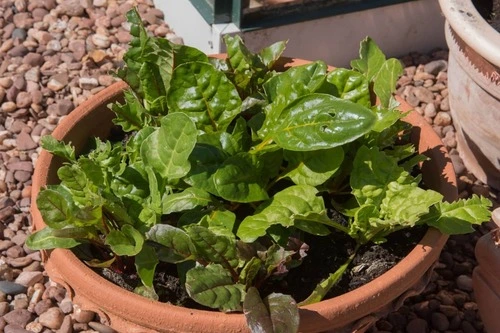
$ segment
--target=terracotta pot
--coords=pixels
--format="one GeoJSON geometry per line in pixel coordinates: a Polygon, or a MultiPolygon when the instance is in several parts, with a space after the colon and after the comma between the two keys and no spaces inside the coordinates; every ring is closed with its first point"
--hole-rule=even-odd
{"type": "MultiPolygon", "coordinates": [[[[97,312],[104,321],[120,332],[248,332],[243,314],[228,314],[190,309],[152,301],[123,289],[104,279],[87,267],[70,250],[56,249],[43,253],[46,270],[51,279],[65,286],[72,300],[83,308],[97,312]]],[[[340,296],[301,308],[300,332],[323,332],[327,331],[344,332],[363,332],[380,317],[400,307],[407,297],[420,293],[429,281],[431,270],[448,237],[431,228],[409,255],[389,271],[373,281],[355,290],[340,296]]],[[[79,149],[89,137],[97,135],[105,138],[111,125],[112,112],[107,109],[106,105],[119,98],[126,87],[125,83],[116,83],[87,100],[62,121],[53,133],[54,138],[70,141],[79,149]]],[[[432,159],[423,163],[424,181],[430,187],[442,193],[449,202],[457,198],[456,180],[452,165],[440,140],[426,121],[418,113],[412,112],[405,118],[414,126],[413,137],[420,150],[432,159]]],[[[36,197],[41,187],[58,182],[56,171],[60,164],[60,160],[43,150],[38,160],[33,179],[32,203],[32,213],[35,229],[39,230],[45,226],[36,205],[36,197]]],[[[403,104],[402,110],[409,110],[408,104],[403,104]]]]}
{"type": "Polygon", "coordinates": [[[479,312],[487,332],[498,332],[500,325],[500,318],[497,310],[500,309],[500,229],[496,229],[481,237],[476,244],[475,255],[479,265],[474,269],[472,278],[473,282],[473,287],[477,304],[479,308],[479,312]]]}
{"type": "Polygon", "coordinates": [[[440,0],[440,5],[447,21],[445,28],[446,38],[449,49],[448,86],[450,107],[453,121],[457,131],[457,141],[459,153],[466,167],[480,180],[500,190],[500,133],[499,129],[500,123],[500,33],[491,27],[481,16],[474,6],[471,0],[440,0]]]}

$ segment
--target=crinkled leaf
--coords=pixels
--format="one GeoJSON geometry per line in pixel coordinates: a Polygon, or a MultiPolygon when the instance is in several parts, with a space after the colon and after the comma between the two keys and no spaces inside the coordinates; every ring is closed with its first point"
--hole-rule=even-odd
{"type": "Polygon", "coordinates": [[[156,267],[159,262],[154,248],[148,245],[144,245],[142,249],[135,257],[135,266],[138,274],[144,286],[151,288],[153,288],[153,283],[154,275],[156,267]]]}
{"type": "Polygon", "coordinates": [[[354,194],[359,204],[362,205],[367,203],[379,206],[385,196],[389,183],[394,181],[403,184],[411,183],[413,179],[408,172],[398,165],[398,159],[387,155],[376,147],[370,148],[363,146],[358,149],[354,159],[353,168],[350,179],[350,183],[354,194]]]}
{"type": "Polygon", "coordinates": [[[122,226],[121,230],[114,230],[110,231],[106,238],[105,243],[110,246],[113,252],[119,255],[134,256],[138,254],[143,248],[144,239],[140,232],[136,230],[133,226],[126,224],[122,226]]]}
{"type": "Polygon", "coordinates": [[[185,115],[180,113],[175,113],[166,115],[161,121],[161,127],[146,138],[141,146],[141,155],[145,163],[151,166],[155,172],[164,178],[169,180],[181,178],[189,172],[190,168],[190,164],[188,159],[196,143],[197,131],[195,125],[192,120],[185,115]]]}
{"type": "Polygon", "coordinates": [[[64,158],[69,161],[75,161],[75,151],[73,146],[69,144],[65,144],[65,143],[56,139],[50,135],[46,135],[41,138],[40,143],[41,147],[46,150],[53,154],[64,158]]]}
{"type": "Polygon", "coordinates": [[[206,266],[198,266],[191,269],[186,273],[186,280],[185,284],[187,292],[191,298],[200,304],[226,312],[233,311],[239,311],[242,309],[241,304],[245,294],[245,286],[234,282],[230,273],[222,266],[218,264],[210,264],[206,266]]]}
{"type": "Polygon", "coordinates": [[[342,147],[337,147],[329,149],[312,151],[297,152],[284,150],[284,157],[288,162],[287,172],[285,176],[290,178],[296,185],[302,185],[300,184],[315,186],[322,184],[334,174],[339,168],[342,163],[344,157],[344,153],[342,147]]]}
{"type": "Polygon", "coordinates": [[[342,68],[336,68],[327,75],[327,81],[335,87],[334,96],[351,101],[362,105],[366,107],[371,107],[369,84],[369,80],[362,74],[355,71],[342,68]]]}
{"type": "Polygon", "coordinates": [[[351,60],[351,67],[362,73],[371,81],[376,74],[377,74],[384,63],[386,59],[385,55],[371,38],[367,37],[361,41],[359,54],[360,58],[355,60],[351,60]]]}
{"type": "Polygon", "coordinates": [[[263,166],[260,160],[254,154],[244,153],[240,153],[226,159],[222,165],[215,173],[213,178],[218,195],[227,200],[238,202],[252,202],[265,200],[269,197],[264,187],[264,183],[261,174],[263,166]]]}
{"type": "Polygon", "coordinates": [[[125,90],[124,93],[125,103],[121,104],[118,102],[111,104],[110,108],[114,112],[116,116],[113,120],[113,124],[114,123],[121,126],[125,132],[128,132],[141,129],[145,125],[146,121],[146,111],[144,107],[138,99],[134,95],[130,90],[125,90]]]}
{"type": "Polygon", "coordinates": [[[167,224],[157,224],[150,229],[146,234],[146,238],[159,244],[167,248],[161,252],[160,260],[174,263],[194,258],[197,252],[195,247],[190,237],[186,232],[179,228],[177,228],[167,224]]]}
{"type": "Polygon", "coordinates": [[[128,155],[131,164],[136,163],[140,158],[140,148],[144,140],[151,134],[155,131],[155,128],[150,126],[145,126],[140,130],[135,133],[128,141],[126,145],[126,151],[128,155]]]}
{"type": "Polygon", "coordinates": [[[291,256],[296,253],[293,251],[287,251],[282,247],[274,243],[266,252],[265,265],[268,277],[273,274],[276,275],[282,275],[288,273],[288,265],[292,260],[291,256]]]}
{"type": "Polygon", "coordinates": [[[41,214],[45,224],[53,229],[60,229],[72,223],[72,202],[69,202],[65,196],[55,190],[49,189],[44,189],[38,194],[36,202],[37,203],[37,207],[41,214]]]}
{"type": "Polygon", "coordinates": [[[392,182],[388,184],[386,195],[381,204],[380,208],[380,212],[383,222],[379,221],[383,224],[396,225],[402,225],[412,227],[418,222],[421,216],[427,214],[431,206],[442,201],[443,196],[439,193],[431,190],[427,191],[414,185],[408,184],[400,184],[396,182],[392,182]]]}
{"type": "Polygon", "coordinates": [[[46,227],[29,235],[26,240],[26,246],[32,250],[38,250],[60,248],[72,248],[82,243],[74,238],[58,237],[54,236],[54,231],[58,229],[53,229],[49,227],[46,227]]]}
{"type": "Polygon", "coordinates": [[[442,232],[446,234],[461,234],[468,233],[473,231],[472,224],[480,224],[490,219],[491,213],[489,208],[493,205],[490,200],[486,198],[475,195],[468,199],[462,199],[451,203],[445,202],[441,202],[426,216],[421,219],[428,225],[438,228],[442,232]]]}
{"type": "Polygon", "coordinates": [[[236,89],[223,73],[216,70],[212,65],[202,62],[190,62],[178,66],[173,72],[170,89],[167,95],[167,99],[169,108],[171,113],[181,112],[189,116],[199,129],[207,131],[213,131],[224,130],[235,116],[240,112],[241,104],[241,100],[236,89]]]}
{"type": "Polygon", "coordinates": [[[78,165],[84,173],[87,180],[91,182],[94,186],[101,186],[105,183],[105,179],[103,171],[99,165],[94,161],[88,158],[84,157],[80,157],[78,160],[78,165]]]}
{"type": "Polygon", "coordinates": [[[275,224],[279,224],[285,227],[289,227],[293,225],[295,216],[305,214],[309,212],[315,212],[319,213],[325,210],[323,199],[317,196],[317,189],[308,185],[295,185],[287,188],[277,193],[271,198],[259,206],[254,215],[248,216],[241,222],[236,235],[242,240],[246,242],[253,242],[259,237],[264,236],[269,227],[275,224]]]}
{"type": "Polygon", "coordinates": [[[282,148],[294,151],[306,151],[332,148],[352,141],[369,132],[375,121],[375,116],[372,111],[360,105],[325,94],[309,94],[298,99],[283,110],[273,132],[269,134],[269,138],[273,140],[282,148]]]}
{"type": "Polygon", "coordinates": [[[169,214],[173,212],[178,212],[192,209],[199,206],[205,206],[209,204],[212,200],[212,199],[209,193],[201,189],[193,187],[191,187],[181,192],[167,195],[163,197],[162,202],[162,210],[163,214],[169,214]]]}
{"type": "Polygon", "coordinates": [[[195,246],[199,256],[210,262],[221,264],[225,268],[229,270],[237,267],[239,262],[236,249],[235,240],[229,237],[221,235],[217,235],[206,227],[195,225],[186,226],[186,231],[195,246]]]}
{"type": "Polygon", "coordinates": [[[73,196],[73,200],[77,203],[81,205],[92,204],[91,195],[91,190],[89,189],[90,185],[85,173],[79,166],[75,164],[65,165],[59,168],[57,171],[58,176],[61,181],[61,184],[70,190],[73,196]]]}
{"type": "Polygon", "coordinates": [[[267,68],[259,56],[253,54],[247,49],[240,36],[236,35],[235,36],[227,35],[224,38],[227,50],[229,63],[232,68],[234,73],[233,80],[236,86],[240,88],[241,91],[249,92],[252,88],[252,84],[257,81],[255,80],[262,76],[267,68]]]}
{"type": "Polygon", "coordinates": [[[403,72],[403,67],[398,59],[392,58],[384,62],[376,76],[374,78],[374,84],[373,89],[375,93],[378,97],[382,106],[388,108],[391,104],[392,94],[396,87],[396,83],[399,78],[403,72]]]}

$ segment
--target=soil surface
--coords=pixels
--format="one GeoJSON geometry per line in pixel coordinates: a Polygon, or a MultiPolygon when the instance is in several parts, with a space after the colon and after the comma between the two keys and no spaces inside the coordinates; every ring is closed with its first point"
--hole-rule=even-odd
{"type": "MultiPolygon", "coordinates": [[[[343,264],[354,251],[355,243],[351,238],[341,233],[333,233],[327,237],[318,237],[310,236],[305,238],[306,244],[311,244],[310,248],[301,265],[293,269],[282,279],[271,281],[263,286],[261,292],[263,296],[272,292],[279,292],[291,295],[298,303],[309,296],[319,282],[326,278],[343,264]]],[[[419,227],[408,230],[401,230],[390,235],[385,243],[379,245],[368,244],[360,248],[339,283],[328,293],[326,298],[334,297],[358,288],[383,274],[399,262],[414,248],[425,233],[427,227],[419,227]]],[[[210,310],[192,301],[187,294],[178,277],[175,265],[163,263],[157,267],[154,281],[155,289],[159,294],[160,301],[192,308],[210,310]]],[[[130,291],[140,284],[137,274],[119,274],[107,269],[95,269],[96,272],[110,281],[130,291]]]]}

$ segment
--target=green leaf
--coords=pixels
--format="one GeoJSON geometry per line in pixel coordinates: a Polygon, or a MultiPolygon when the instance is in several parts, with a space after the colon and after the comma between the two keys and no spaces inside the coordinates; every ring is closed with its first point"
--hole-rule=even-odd
{"type": "Polygon", "coordinates": [[[421,219],[428,225],[438,228],[443,233],[452,235],[455,234],[465,234],[473,231],[472,224],[480,224],[489,220],[491,216],[490,208],[492,207],[492,203],[489,199],[475,195],[468,199],[462,199],[451,203],[445,202],[441,202],[426,216],[421,219]]]}
{"type": "Polygon", "coordinates": [[[272,323],[273,323],[273,332],[282,333],[297,332],[298,330],[300,318],[298,306],[295,301],[291,296],[277,293],[272,293],[263,300],[269,310],[272,323]]]}
{"type": "Polygon", "coordinates": [[[46,150],[55,155],[64,158],[69,161],[75,161],[75,152],[74,147],[61,141],[59,141],[50,135],[46,135],[41,138],[40,143],[41,147],[46,150]]]}
{"type": "Polygon", "coordinates": [[[122,93],[124,93],[125,103],[121,104],[118,102],[114,103],[109,106],[112,111],[117,115],[113,120],[113,123],[118,125],[122,127],[125,132],[131,132],[129,131],[139,130],[147,124],[146,118],[146,111],[144,107],[137,97],[130,90],[126,90],[122,93]]]}
{"type": "Polygon", "coordinates": [[[325,81],[327,67],[324,62],[319,61],[291,68],[284,72],[278,74],[267,81],[263,86],[267,98],[270,103],[265,109],[266,113],[266,117],[263,125],[257,134],[262,138],[274,131],[276,125],[282,117],[282,112],[285,107],[294,101],[301,97],[315,92],[320,89],[325,81]]]}
{"type": "Polygon", "coordinates": [[[135,256],[141,251],[143,247],[144,239],[140,232],[130,225],[126,224],[122,226],[121,230],[111,230],[107,236],[105,242],[105,244],[110,246],[111,250],[118,255],[135,256]]]}
{"type": "Polygon", "coordinates": [[[439,193],[431,190],[427,191],[414,185],[408,184],[403,185],[396,182],[392,182],[388,184],[386,196],[382,201],[380,208],[380,213],[384,221],[379,221],[384,224],[395,225],[402,225],[412,227],[418,222],[421,216],[427,214],[431,206],[442,201],[443,196],[439,193]]]}
{"type": "Polygon", "coordinates": [[[245,315],[246,321],[248,327],[252,333],[274,333],[273,323],[270,317],[269,311],[267,307],[264,303],[260,296],[259,291],[254,287],[250,287],[247,291],[243,304],[243,311],[245,315]]]}
{"type": "Polygon", "coordinates": [[[275,63],[281,56],[286,47],[287,41],[279,41],[263,49],[259,52],[259,56],[263,64],[270,70],[275,63]]]}
{"type": "Polygon", "coordinates": [[[238,88],[243,91],[248,92],[252,91],[252,86],[256,81],[256,80],[264,75],[267,70],[267,68],[259,56],[253,54],[247,49],[240,36],[236,35],[235,36],[227,35],[223,37],[226,45],[229,63],[234,71],[234,76],[233,80],[238,88]]]}
{"type": "Polygon", "coordinates": [[[197,253],[196,249],[190,237],[186,232],[179,228],[177,228],[167,224],[156,224],[146,234],[146,239],[153,241],[163,246],[167,249],[163,251],[162,250],[160,258],[162,261],[175,263],[189,259],[194,259],[197,253]]]}
{"type": "Polygon", "coordinates": [[[236,121],[235,126],[232,133],[223,132],[220,136],[220,140],[221,146],[224,151],[231,156],[241,152],[248,151],[251,144],[251,139],[250,135],[247,131],[246,121],[240,116],[236,121]]]}
{"type": "Polygon", "coordinates": [[[222,151],[216,147],[208,144],[197,143],[194,148],[192,153],[189,158],[189,161],[191,165],[191,169],[183,180],[190,185],[204,190],[214,195],[218,195],[213,178],[215,173],[223,163],[226,157],[222,151]]]}
{"type": "Polygon", "coordinates": [[[265,190],[263,180],[261,176],[261,171],[263,166],[259,160],[255,155],[247,153],[239,153],[237,155],[227,158],[219,169],[215,173],[213,178],[218,195],[227,200],[238,202],[252,202],[264,200],[268,198],[267,191],[265,190]]]}
{"type": "Polygon", "coordinates": [[[393,58],[384,62],[382,66],[377,74],[374,78],[374,84],[373,88],[375,93],[379,98],[382,106],[388,108],[391,104],[392,94],[396,87],[396,83],[399,78],[403,72],[403,67],[398,59],[393,58]]]}
{"type": "Polygon", "coordinates": [[[284,72],[278,74],[266,82],[263,86],[268,100],[274,104],[284,106],[297,99],[297,98],[314,92],[320,88],[325,80],[327,71],[327,67],[325,63],[321,61],[317,61],[309,64],[293,67],[284,72]]]}
{"type": "Polygon", "coordinates": [[[223,73],[216,70],[212,65],[202,62],[190,62],[178,66],[173,72],[170,89],[167,95],[167,99],[170,112],[181,112],[189,116],[199,129],[206,131],[213,131],[224,130],[235,116],[240,112],[241,104],[241,100],[236,89],[223,73]]]}
{"type": "Polygon", "coordinates": [[[262,300],[257,289],[252,286],[247,292],[244,301],[243,308],[247,323],[250,329],[254,333],[292,333],[298,331],[300,317],[298,308],[296,303],[291,296],[277,293],[272,293],[262,300]]]}
{"type": "Polygon", "coordinates": [[[376,74],[377,74],[384,63],[386,59],[385,55],[371,38],[367,37],[360,43],[359,59],[353,60],[351,62],[351,67],[362,73],[371,81],[376,74]]]}
{"type": "Polygon", "coordinates": [[[139,75],[145,99],[150,103],[151,103],[158,98],[165,95],[169,85],[169,82],[164,82],[159,69],[157,65],[149,62],[144,62],[141,67],[139,71],[139,75]]]}
{"type": "Polygon", "coordinates": [[[259,206],[254,215],[247,216],[241,223],[237,232],[237,236],[242,240],[249,243],[266,234],[266,230],[272,225],[279,224],[285,227],[289,227],[293,225],[295,216],[305,215],[309,212],[315,212],[320,213],[325,210],[323,198],[316,196],[318,192],[316,188],[308,185],[295,185],[287,188],[279,192],[259,206]]]}
{"type": "Polygon", "coordinates": [[[369,84],[369,80],[362,74],[355,71],[342,68],[337,68],[327,75],[327,81],[333,85],[336,90],[334,94],[337,97],[351,101],[362,105],[366,107],[371,107],[369,84]]]}
{"type": "Polygon", "coordinates": [[[198,256],[209,262],[220,264],[230,271],[238,266],[239,262],[236,249],[235,240],[226,236],[221,235],[217,235],[207,228],[199,225],[190,225],[186,227],[186,231],[197,250],[198,256]]]}
{"type": "Polygon", "coordinates": [[[161,127],[154,132],[145,139],[141,146],[141,155],[145,163],[151,166],[153,170],[165,179],[171,180],[180,178],[186,175],[190,169],[190,164],[188,159],[196,143],[197,131],[195,125],[192,120],[185,115],[180,113],[166,115],[161,121],[161,127]]]}
{"type": "Polygon", "coordinates": [[[59,168],[57,171],[58,176],[61,181],[61,184],[70,190],[74,201],[81,205],[92,204],[92,196],[90,188],[89,190],[90,185],[85,173],[79,166],[75,164],[65,165],[59,168]]]}
{"type": "Polygon", "coordinates": [[[231,274],[222,266],[218,264],[210,264],[205,267],[201,266],[194,267],[186,273],[186,290],[191,298],[200,304],[226,312],[233,311],[239,311],[242,309],[241,304],[245,294],[245,285],[234,283],[231,274]]]}
{"type": "Polygon", "coordinates": [[[169,214],[174,212],[178,212],[188,210],[195,208],[199,206],[205,206],[212,202],[212,199],[209,193],[201,189],[193,187],[191,187],[179,193],[170,194],[163,197],[162,204],[162,210],[163,214],[169,214]]]}
{"type": "Polygon", "coordinates": [[[236,214],[231,211],[218,208],[211,211],[206,217],[207,227],[212,230],[215,228],[222,228],[232,232],[234,225],[236,221],[236,214]]]}
{"type": "Polygon", "coordinates": [[[142,249],[135,257],[135,266],[138,274],[144,286],[151,288],[153,288],[153,281],[156,267],[159,262],[154,248],[148,245],[144,245],[142,249]]]}
{"type": "Polygon", "coordinates": [[[274,274],[279,276],[284,274],[288,272],[288,266],[292,259],[291,256],[296,253],[293,251],[287,251],[282,247],[276,244],[274,244],[268,249],[266,253],[265,266],[267,272],[267,276],[274,274]]]}
{"type": "Polygon", "coordinates": [[[135,293],[142,296],[152,300],[154,301],[158,301],[160,299],[159,298],[155,291],[153,287],[146,286],[144,285],[140,285],[134,289],[134,293],[135,293]]]}
{"type": "Polygon", "coordinates": [[[26,240],[26,246],[34,251],[39,250],[59,248],[72,248],[80,244],[82,244],[74,238],[58,237],[53,235],[56,230],[49,227],[46,227],[29,235],[26,240]]]}
{"type": "Polygon", "coordinates": [[[174,52],[174,68],[182,64],[195,61],[202,62],[209,62],[208,56],[196,48],[185,45],[179,44],[171,44],[174,52]]]}
{"type": "Polygon", "coordinates": [[[65,196],[55,190],[45,189],[38,194],[36,202],[38,208],[45,223],[53,229],[60,229],[72,223],[72,202],[69,202],[65,196]]]}
{"type": "Polygon", "coordinates": [[[304,151],[333,148],[355,140],[370,131],[375,121],[375,116],[372,111],[360,105],[325,94],[309,94],[298,99],[283,110],[277,123],[274,131],[269,134],[269,138],[273,140],[282,148],[294,151],[304,151]]]}
{"type": "Polygon", "coordinates": [[[240,272],[238,282],[248,287],[252,285],[254,280],[257,276],[262,266],[262,260],[256,257],[252,257],[245,265],[240,272]]]}
{"type": "Polygon", "coordinates": [[[313,304],[321,301],[331,289],[331,288],[335,286],[341,278],[347,268],[351,262],[354,256],[351,256],[348,260],[333,273],[330,273],[328,277],[320,282],[306,299],[299,303],[299,306],[303,306],[313,304]]]}
{"type": "Polygon", "coordinates": [[[350,179],[350,183],[352,191],[360,205],[367,204],[372,204],[378,207],[385,196],[388,187],[391,182],[396,182],[402,184],[408,184],[413,182],[413,177],[406,171],[398,165],[398,159],[387,155],[376,147],[370,148],[363,146],[358,149],[354,159],[353,168],[350,179]]]}
{"type": "Polygon", "coordinates": [[[284,150],[284,157],[288,162],[287,173],[282,177],[289,177],[296,185],[306,185],[317,186],[322,184],[332,176],[339,168],[343,161],[344,155],[343,149],[339,147],[329,149],[313,151],[296,152],[284,150]]]}

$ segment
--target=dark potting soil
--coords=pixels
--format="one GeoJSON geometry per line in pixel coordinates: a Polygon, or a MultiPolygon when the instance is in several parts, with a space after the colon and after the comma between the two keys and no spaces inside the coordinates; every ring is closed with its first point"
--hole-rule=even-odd
{"type": "Polygon", "coordinates": [[[495,29],[500,32],[500,0],[473,0],[473,4],[484,19],[495,29]]]}
{"type": "MultiPolygon", "coordinates": [[[[299,268],[292,269],[282,280],[269,281],[261,289],[262,297],[272,292],[279,292],[291,295],[298,302],[304,300],[312,291],[318,283],[337,270],[354,251],[355,243],[352,239],[342,233],[335,233],[327,237],[306,237],[305,241],[311,247],[299,268]]],[[[399,231],[390,235],[385,243],[379,245],[369,244],[360,248],[352,262],[337,285],[328,293],[326,298],[334,297],[355,289],[375,279],[393,267],[413,249],[426,232],[427,227],[418,227],[412,229],[399,231]]],[[[154,280],[154,285],[159,297],[159,301],[196,309],[213,310],[202,306],[190,299],[180,282],[174,265],[161,263],[157,268],[154,280]]],[[[103,269],[95,268],[96,272],[110,281],[132,292],[138,284],[139,280],[137,274],[116,273],[109,269],[103,269]]]]}

